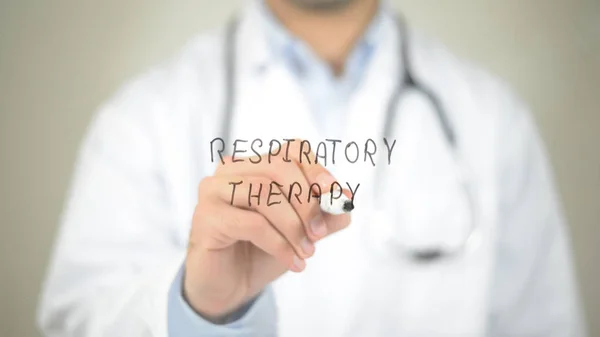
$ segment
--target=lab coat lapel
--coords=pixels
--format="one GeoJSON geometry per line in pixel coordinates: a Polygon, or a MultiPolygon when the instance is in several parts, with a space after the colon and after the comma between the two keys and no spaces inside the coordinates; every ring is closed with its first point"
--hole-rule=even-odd
{"type": "Polygon", "coordinates": [[[306,139],[315,138],[316,131],[310,117],[310,112],[307,108],[307,104],[301,95],[300,91],[288,72],[281,66],[271,68],[268,73],[259,79],[255,78],[242,83],[243,89],[239,96],[239,107],[236,111],[235,126],[232,139],[244,139],[251,140],[257,138],[267,141],[274,139],[290,139],[301,138],[306,139]]]}
{"type": "Polygon", "coordinates": [[[250,6],[238,30],[239,40],[236,56],[236,61],[239,66],[235,109],[231,139],[242,139],[251,140],[257,138],[264,140],[290,138],[315,139],[317,134],[308,106],[297,83],[293,79],[288,70],[276,59],[269,52],[269,47],[264,33],[260,15],[256,6],[250,6]]]}

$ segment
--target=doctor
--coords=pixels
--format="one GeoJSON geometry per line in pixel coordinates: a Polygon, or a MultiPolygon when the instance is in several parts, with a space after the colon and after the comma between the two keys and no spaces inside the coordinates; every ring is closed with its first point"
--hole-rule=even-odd
{"type": "MultiPolygon", "coordinates": [[[[40,304],[38,322],[46,336],[392,336],[585,336],[572,269],[568,236],[542,143],[527,109],[503,84],[449,54],[442,46],[408,29],[403,18],[378,0],[267,0],[250,2],[244,12],[219,30],[191,41],[178,56],[126,85],[95,117],[84,142],[40,304]],[[288,162],[275,155],[273,162],[211,162],[212,139],[306,139],[316,143],[327,138],[359,143],[384,137],[396,141],[392,162],[374,167],[368,162],[328,165],[288,162]],[[231,200],[231,180],[268,184],[275,179],[284,189],[292,183],[329,185],[336,180],[362,183],[351,214],[329,215],[311,203],[283,202],[276,207],[248,206],[243,201],[231,200]]],[[[247,195],[248,185],[237,185],[240,196],[247,195]]]]}

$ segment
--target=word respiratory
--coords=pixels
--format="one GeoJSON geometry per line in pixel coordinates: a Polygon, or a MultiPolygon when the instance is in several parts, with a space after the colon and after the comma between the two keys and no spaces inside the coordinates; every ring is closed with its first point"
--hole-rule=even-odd
{"type": "Polygon", "coordinates": [[[215,161],[215,151],[223,165],[224,164],[223,153],[227,151],[232,154],[232,162],[242,162],[247,160],[253,164],[261,163],[265,156],[269,165],[273,158],[282,157],[284,162],[291,162],[290,157],[298,159],[300,163],[319,164],[326,166],[330,164],[336,165],[336,160],[344,160],[349,163],[354,164],[361,161],[375,166],[379,157],[387,158],[387,165],[391,164],[392,153],[396,142],[395,138],[392,143],[385,137],[380,143],[372,139],[367,139],[363,142],[350,141],[345,143],[338,139],[326,139],[315,144],[311,144],[308,140],[286,139],[282,141],[275,139],[264,141],[258,138],[251,141],[241,139],[237,139],[232,142],[232,150],[226,147],[226,142],[221,138],[214,138],[210,143],[211,162],[215,161]],[[244,155],[248,152],[253,152],[252,157],[244,155]],[[314,153],[314,160],[311,162],[310,153],[314,153]]]}
{"type": "MultiPolygon", "coordinates": [[[[256,184],[249,183],[247,198],[248,207],[257,206],[261,205],[261,202],[269,206],[279,205],[283,201],[291,203],[294,198],[298,204],[302,204],[304,199],[305,203],[318,202],[321,210],[330,214],[338,215],[351,212],[354,208],[354,199],[360,184],[357,184],[354,189],[349,183],[345,183],[352,194],[350,198],[343,192],[342,187],[338,182],[333,182],[328,191],[322,191],[320,185],[316,183],[311,184],[304,192],[301,184],[297,182],[290,184],[287,194],[284,191],[284,186],[274,181],[272,181],[267,188],[262,183],[256,184]],[[268,187],[268,193],[265,192],[268,187]]],[[[245,183],[241,180],[228,183],[232,186],[232,191],[230,204],[233,205],[236,198],[236,187],[245,183]]]]}

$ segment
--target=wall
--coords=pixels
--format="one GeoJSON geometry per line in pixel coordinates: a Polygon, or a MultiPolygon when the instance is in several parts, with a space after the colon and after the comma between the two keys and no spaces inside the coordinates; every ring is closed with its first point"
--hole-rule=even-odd
{"type": "MultiPolygon", "coordinates": [[[[242,1],[176,0],[149,1],[137,0],[0,0],[0,147],[2,162],[0,173],[0,335],[10,337],[37,336],[34,326],[34,310],[79,142],[95,108],[113,92],[122,81],[170,55],[194,34],[220,22],[242,1]]],[[[600,255],[600,155],[597,147],[600,143],[600,3],[594,0],[502,0],[406,0],[392,2],[404,10],[412,23],[449,45],[460,55],[477,62],[512,83],[517,91],[531,105],[548,146],[571,227],[580,281],[593,335],[600,336],[600,274],[597,261],[600,255]]]]}

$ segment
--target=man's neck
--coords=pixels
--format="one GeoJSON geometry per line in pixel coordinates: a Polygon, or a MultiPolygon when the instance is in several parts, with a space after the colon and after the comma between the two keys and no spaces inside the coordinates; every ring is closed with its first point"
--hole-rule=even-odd
{"type": "Polygon", "coordinates": [[[273,13],[289,31],[307,43],[318,56],[330,65],[336,74],[342,74],[345,61],[377,12],[378,0],[354,0],[345,7],[329,11],[306,10],[295,5],[287,0],[265,0],[273,13]]]}

